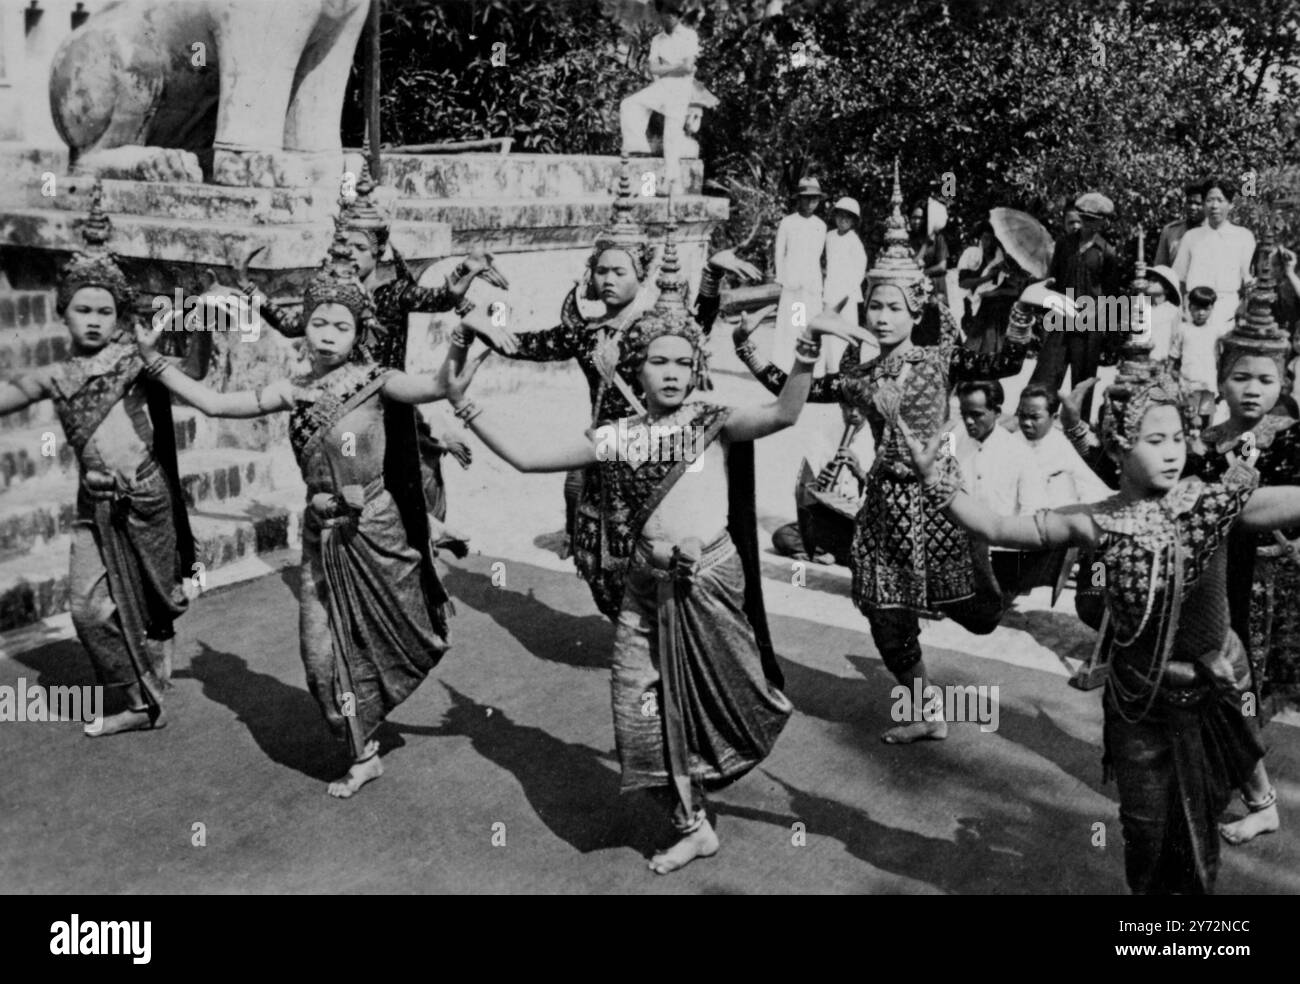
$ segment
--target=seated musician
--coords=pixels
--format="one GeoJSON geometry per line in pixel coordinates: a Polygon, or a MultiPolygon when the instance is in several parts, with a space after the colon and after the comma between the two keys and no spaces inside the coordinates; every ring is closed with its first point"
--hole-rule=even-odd
{"type": "Polygon", "coordinates": [[[836,435],[837,444],[832,444],[830,435],[820,435],[821,439],[811,450],[807,462],[812,467],[821,466],[816,473],[816,489],[839,497],[846,503],[846,511],[842,521],[827,507],[808,509],[796,502],[800,520],[778,528],[772,535],[775,552],[794,559],[826,565],[837,564],[846,566],[853,529],[852,517],[860,507],[867,473],[863,461],[869,463],[874,454],[874,443],[861,408],[865,401],[863,380],[850,377],[839,382],[840,405],[844,427],[841,435],[836,435]]]}

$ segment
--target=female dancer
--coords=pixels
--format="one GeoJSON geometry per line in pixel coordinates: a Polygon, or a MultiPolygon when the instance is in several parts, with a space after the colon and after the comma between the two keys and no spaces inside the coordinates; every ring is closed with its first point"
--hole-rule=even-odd
{"type": "MultiPolygon", "coordinates": [[[[815,380],[810,399],[828,403],[837,399],[841,379],[863,377],[869,381],[871,397],[863,407],[875,439],[876,456],[871,467],[851,552],[854,601],[869,620],[872,638],[887,667],[918,701],[909,719],[885,731],[881,740],[892,744],[947,737],[947,722],[923,706],[929,680],[919,641],[919,617],[949,616],[971,632],[991,633],[1001,619],[1002,599],[984,550],[924,501],[910,467],[897,423],[900,418],[928,439],[948,420],[951,391],[961,380],[998,378],[1016,374],[1022,368],[1032,320],[1025,305],[1016,305],[1004,348],[995,355],[977,354],[962,346],[949,307],[925,303],[931,280],[913,257],[900,208],[902,200],[895,163],[892,215],[887,223],[886,244],[875,269],[868,271],[867,327],[880,342],[881,356],[857,366],[849,349],[839,371],[815,380]],[[913,334],[924,327],[924,319],[938,319],[942,328],[936,344],[919,344],[913,334]]],[[[770,389],[784,383],[785,375],[773,365],[759,365],[747,340],[737,348],[749,368],[770,389]]],[[[956,458],[946,457],[943,467],[956,474],[956,458]]]]}
{"type": "Polygon", "coordinates": [[[1091,551],[1104,564],[1108,677],[1104,702],[1106,762],[1118,781],[1128,883],[1133,893],[1211,893],[1217,871],[1218,839],[1215,823],[1233,788],[1246,784],[1263,752],[1244,717],[1238,683],[1244,672],[1244,652],[1229,620],[1224,543],[1231,530],[1263,531],[1300,524],[1300,486],[1258,488],[1258,473],[1236,457],[1219,480],[1180,479],[1186,460],[1185,429],[1191,425],[1175,383],[1155,377],[1109,388],[1103,415],[1103,444],[1119,468],[1119,493],[1108,500],[1020,517],[999,517],[959,490],[953,477],[941,471],[935,458],[941,434],[926,443],[902,425],[922,491],[932,507],[991,544],[1022,550],[1074,546],[1091,551]]]}
{"type": "Polygon", "coordinates": [[[448,648],[444,604],[448,601],[433,567],[408,406],[442,398],[442,382],[381,367],[360,356],[375,317],[370,296],[360,280],[342,221],[338,221],[330,254],[304,294],[305,334],[313,365],[309,374],[252,391],[221,393],[190,379],[156,360],[154,332],[137,327],[137,341],[149,368],[174,393],[210,416],[248,417],[290,411],[290,441],[307,486],[309,505],[304,518],[299,646],[310,690],[333,732],[347,741],[353,762],[344,778],[329,785],[329,795],[346,799],[383,773],[374,734],[386,715],[414,691],[448,648]]]}
{"type": "MultiPolygon", "coordinates": [[[[718,850],[718,838],[706,814],[704,788],[734,781],[766,757],[792,710],[779,688],[750,605],[757,578],[747,575],[734,541],[742,536],[730,466],[742,445],[793,425],[802,409],[823,333],[846,335],[856,331],[831,314],[814,320],[796,352],[796,366],[778,400],[758,407],[729,408],[687,401],[704,368],[704,338],[683,304],[670,230],[657,303],[640,321],[629,365],[646,410],[595,430],[594,436],[539,445],[511,437],[464,394],[486,350],[459,370],[450,359],[444,370],[448,395],[461,418],[493,451],[522,472],[593,468],[601,472],[603,512],[594,518],[604,571],[617,573],[617,613],[612,682],[614,724],[624,789],[663,789],[671,795],[678,840],[650,860],[650,869],[663,875],[718,850]]],[[[464,339],[451,358],[464,360],[464,339]]]]}

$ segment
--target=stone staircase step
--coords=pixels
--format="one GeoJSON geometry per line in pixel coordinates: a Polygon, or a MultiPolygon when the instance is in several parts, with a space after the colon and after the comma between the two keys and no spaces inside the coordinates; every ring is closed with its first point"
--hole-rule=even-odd
{"type": "MultiPolygon", "coordinates": [[[[73,449],[64,438],[62,428],[55,422],[0,431],[0,489],[10,490],[22,483],[43,478],[52,473],[75,472],[77,465],[73,449]]],[[[0,511],[5,508],[4,500],[0,498],[0,511]]]]}
{"type": "MultiPolygon", "coordinates": [[[[529,249],[535,246],[538,229],[545,229],[548,237],[564,236],[578,245],[587,245],[610,221],[610,197],[562,197],[553,199],[505,198],[493,201],[440,198],[402,198],[393,203],[395,217],[413,222],[439,222],[451,226],[453,249],[458,252],[463,251],[488,237],[496,250],[529,249]]],[[[682,240],[695,238],[692,227],[725,220],[728,206],[725,199],[698,195],[682,195],[674,197],[673,210],[682,240]]],[[[665,225],[668,218],[667,198],[639,197],[632,217],[646,226],[665,225]]]]}
{"type": "Polygon", "coordinates": [[[62,337],[66,346],[69,342],[67,331],[55,309],[56,299],[52,291],[9,291],[0,292],[0,339],[7,340],[11,332],[17,329],[38,328],[46,329],[42,334],[47,337],[52,335],[62,337]]]}
{"type": "MultiPolygon", "coordinates": [[[[232,498],[190,510],[190,524],[195,539],[196,561],[204,566],[194,574],[209,572],[259,556],[272,555],[300,546],[303,490],[290,488],[256,497],[232,498]]],[[[0,633],[68,610],[68,560],[72,537],[65,531],[49,538],[22,556],[0,557],[0,633]]]]}
{"type": "Polygon", "coordinates": [[[68,558],[72,537],[65,535],[52,540],[37,551],[0,562],[0,632],[30,624],[52,615],[68,610],[68,558]]]}
{"type": "MultiPolygon", "coordinates": [[[[383,185],[395,187],[400,198],[453,198],[461,200],[508,198],[552,199],[566,197],[607,198],[615,195],[621,175],[618,157],[585,155],[513,154],[505,155],[476,153],[441,155],[384,153],[383,157],[383,185]]],[[[664,167],[662,158],[640,157],[629,159],[626,172],[635,189],[640,187],[645,173],[654,174],[656,186],[663,184],[664,167]]],[[[685,194],[700,194],[704,167],[699,159],[682,161],[686,178],[685,194]]]]}
{"type": "MultiPolygon", "coordinates": [[[[244,243],[248,234],[247,226],[235,219],[229,222],[198,222],[188,219],[110,213],[114,227],[113,250],[138,288],[170,292],[177,281],[168,273],[173,265],[214,269],[225,282],[233,282],[231,242],[244,243]],[[140,279],[152,271],[155,279],[167,280],[167,287],[140,279]]],[[[266,247],[252,270],[313,269],[332,241],[331,212],[302,223],[258,226],[257,243],[266,247]]],[[[24,242],[28,249],[68,253],[70,244],[81,244],[79,225],[85,212],[0,204],[0,243],[24,242]]],[[[418,258],[449,256],[451,248],[451,227],[437,223],[414,223],[401,220],[393,222],[392,237],[403,244],[404,254],[418,258]]]]}
{"type": "Polygon", "coordinates": [[[214,448],[210,449],[196,449],[178,452],[178,465],[183,493],[190,508],[197,509],[208,503],[237,499],[271,491],[274,487],[273,454],[234,448],[214,448]]]}
{"type": "MultiPolygon", "coordinates": [[[[32,369],[63,361],[68,357],[71,349],[71,340],[64,326],[45,325],[31,326],[29,314],[27,326],[0,331],[0,377],[8,378],[32,369]]],[[[9,299],[0,298],[0,304],[9,299]]]]}
{"type": "Polygon", "coordinates": [[[22,482],[0,497],[0,560],[37,551],[56,538],[70,533],[75,516],[77,485],[74,477],[56,472],[36,481],[22,482]]]}

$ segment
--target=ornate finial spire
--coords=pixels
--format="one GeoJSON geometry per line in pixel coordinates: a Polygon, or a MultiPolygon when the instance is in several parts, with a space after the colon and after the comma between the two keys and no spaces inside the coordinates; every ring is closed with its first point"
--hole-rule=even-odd
{"type": "Polygon", "coordinates": [[[894,284],[910,294],[912,303],[919,306],[930,290],[930,281],[917,261],[909,240],[906,222],[902,213],[903,200],[899,173],[899,161],[895,157],[891,201],[891,213],[886,222],[885,246],[877,257],[876,264],[867,274],[868,281],[873,284],[894,284]]]}
{"type": "Polygon", "coordinates": [[[82,227],[82,236],[88,248],[87,252],[103,251],[111,236],[112,224],[103,207],[103,184],[101,178],[96,178],[91,191],[91,204],[88,216],[82,227]]]}
{"type": "Polygon", "coordinates": [[[81,233],[86,246],[75,254],[63,270],[57,290],[56,309],[62,313],[77,290],[86,287],[101,287],[113,294],[119,317],[123,316],[133,300],[133,293],[127,280],[107,247],[112,231],[112,224],[103,207],[103,184],[97,178],[91,190],[91,203],[88,216],[81,224],[81,233]]]}
{"type": "Polygon", "coordinates": [[[1270,212],[1267,216],[1257,247],[1255,258],[1256,280],[1250,291],[1246,315],[1239,322],[1236,330],[1241,334],[1267,338],[1281,334],[1272,310],[1277,299],[1273,276],[1274,233],[1273,229],[1274,215],[1270,212]]]}
{"type": "Polygon", "coordinates": [[[1245,315],[1238,318],[1234,329],[1221,338],[1219,353],[1219,378],[1224,378],[1238,359],[1247,356],[1261,356],[1273,359],[1278,367],[1278,377],[1283,380],[1286,375],[1286,364],[1291,352],[1291,344],[1287,333],[1278,326],[1273,311],[1276,298],[1272,268],[1274,245],[1274,215],[1269,211],[1257,244],[1255,258],[1256,280],[1250,291],[1245,315]]]}
{"type": "Polygon", "coordinates": [[[597,235],[593,256],[598,256],[603,250],[611,248],[624,249],[645,271],[654,253],[646,233],[633,217],[636,202],[628,172],[629,159],[623,156],[620,160],[620,177],[617,196],[612,205],[613,219],[610,226],[597,235]]]}
{"type": "Polygon", "coordinates": [[[348,224],[344,213],[334,219],[335,229],[331,244],[318,272],[309,284],[304,294],[303,316],[309,317],[312,311],[321,304],[336,303],[348,308],[356,319],[359,336],[365,327],[362,321],[368,321],[373,314],[372,302],[359,277],[359,270],[352,247],[347,240],[348,224]]]}

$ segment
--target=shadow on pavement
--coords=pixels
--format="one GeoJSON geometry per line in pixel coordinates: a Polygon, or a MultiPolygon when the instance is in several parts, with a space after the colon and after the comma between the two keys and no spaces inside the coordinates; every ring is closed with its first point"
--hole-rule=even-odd
{"type": "Polygon", "coordinates": [[[439,681],[451,697],[451,706],[440,726],[393,725],[403,733],[440,737],[459,736],[468,738],[477,754],[514,775],[535,815],[556,836],[581,853],[631,846],[649,857],[667,827],[667,812],[663,812],[663,824],[656,826],[654,812],[646,809],[648,797],[619,795],[619,773],[610,756],[585,745],[566,742],[539,728],[517,724],[503,711],[478,702],[444,681],[439,681]]]}
{"type": "Polygon", "coordinates": [[[191,660],[189,668],[176,673],[174,678],[198,680],[204,696],[229,708],[246,727],[259,747],[271,760],[316,780],[328,782],[338,778],[347,769],[347,760],[339,745],[332,739],[314,699],[305,690],[286,684],[272,675],[251,670],[246,660],[234,654],[217,650],[202,642],[198,642],[199,651],[191,660]]]}
{"type": "MultiPolygon", "coordinates": [[[[490,575],[479,574],[461,567],[449,568],[443,584],[453,599],[461,600],[489,617],[504,629],[530,653],[540,659],[577,668],[602,669],[609,667],[613,633],[612,624],[601,615],[575,616],[549,607],[536,599],[531,588],[526,592],[493,585],[490,575]]],[[[522,570],[525,565],[515,564],[511,569],[522,570]]]]}

